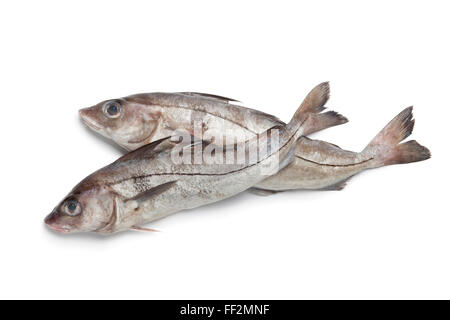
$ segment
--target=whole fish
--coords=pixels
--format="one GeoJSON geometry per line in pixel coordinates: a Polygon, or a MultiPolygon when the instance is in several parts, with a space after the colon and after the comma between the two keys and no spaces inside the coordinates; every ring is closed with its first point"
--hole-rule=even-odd
{"type": "MultiPolygon", "coordinates": [[[[80,115],[84,123],[91,129],[112,140],[126,149],[133,150],[156,139],[172,135],[177,130],[184,130],[205,140],[224,135],[232,140],[243,141],[273,126],[283,124],[279,119],[271,115],[229,103],[236,100],[215,95],[184,92],[186,93],[153,93],[133,95],[125,98],[104,101],[94,106],[80,110],[80,115]]],[[[349,178],[357,173],[370,168],[374,168],[394,163],[383,159],[395,150],[393,150],[400,141],[386,141],[388,147],[375,149],[376,140],[360,153],[343,150],[335,145],[324,141],[309,139],[303,136],[297,141],[294,152],[296,158],[281,171],[254,186],[253,192],[262,195],[266,195],[279,191],[295,189],[308,189],[341,190],[349,178]]],[[[333,111],[321,113],[329,97],[329,83],[321,83],[308,94],[303,103],[316,106],[316,113],[312,112],[308,122],[304,129],[304,135],[347,122],[346,118],[333,111]]],[[[417,156],[401,163],[425,160],[430,153],[412,141],[408,146],[411,148],[416,146],[417,156]]],[[[413,127],[411,108],[397,117],[410,120],[409,136],[413,127]]]]}
{"type": "MultiPolygon", "coordinates": [[[[81,109],[79,113],[84,123],[92,130],[112,140],[127,150],[133,150],[158,139],[172,135],[180,130],[185,131],[205,141],[215,142],[219,139],[234,142],[241,142],[252,138],[270,128],[284,123],[274,116],[252,109],[229,103],[236,100],[215,95],[199,93],[184,92],[182,93],[159,93],[139,94],[117,99],[104,101],[90,108],[81,109]]],[[[301,104],[314,106],[311,110],[309,120],[304,126],[304,135],[348,122],[345,117],[334,111],[320,113],[329,98],[329,84],[325,82],[317,85],[307,96],[301,104]]],[[[288,165],[286,170],[295,174],[300,169],[288,165]]],[[[279,188],[283,181],[274,179],[274,189],[279,188]]],[[[296,152],[300,152],[299,156],[303,156],[301,152],[302,147],[297,145],[296,152]]],[[[302,178],[298,176],[300,188],[302,178]]]]}
{"type": "Polygon", "coordinates": [[[304,126],[307,127],[310,114],[320,112],[316,104],[307,102],[302,104],[288,124],[277,126],[249,140],[228,146],[223,152],[222,156],[227,159],[229,153],[234,155],[235,150],[244,150],[245,162],[235,161],[224,164],[213,164],[181,162],[174,162],[174,155],[185,152],[189,158],[199,155],[203,157],[211,154],[208,144],[195,142],[180,149],[167,138],[163,138],[129,153],[107,166],[90,175],[78,184],[45,219],[45,223],[54,230],[60,232],[85,232],[112,233],[132,228],[139,229],[141,225],[184,209],[193,208],[230,197],[247,189],[260,182],[268,175],[273,174],[293,160],[293,148],[297,139],[304,133],[304,126]],[[255,149],[258,157],[254,159],[255,149]]]}

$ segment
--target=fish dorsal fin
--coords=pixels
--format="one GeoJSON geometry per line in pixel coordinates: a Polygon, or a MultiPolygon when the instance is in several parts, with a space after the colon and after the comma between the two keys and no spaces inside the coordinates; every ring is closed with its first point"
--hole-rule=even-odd
{"type": "Polygon", "coordinates": [[[241,102],[238,100],[234,100],[236,99],[229,98],[222,96],[211,94],[195,92],[178,92],[181,94],[192,96],[196,96],[210,98],[221,100],[227,103],[232,102],[241,102]]]}
{"type": "MultiPolygon", "coordinates": [[[[117,164],[131,160],[138,159],[152,158],[155,154],[155,149],[161,144],[172,137],[169,136],[164,138],[155,141],[149,144],[143,146],[137,149],[126,154],[115,161],[114,164],[117,164]]],[[[171,145],[166,146],[171,148],[171,145]]]]}
{"type": "Polygon", "coordinates": [[[174,181],[170,181],[151,188],[150,189],[140,193],[133,197],[128,199],[127,201],[136,201],[137,203],[137,209],[141,203],[146,201],[151,198],[161,194],[166,191],[173,187],[176,183],[177,182],[175,179],[174,181]]]}

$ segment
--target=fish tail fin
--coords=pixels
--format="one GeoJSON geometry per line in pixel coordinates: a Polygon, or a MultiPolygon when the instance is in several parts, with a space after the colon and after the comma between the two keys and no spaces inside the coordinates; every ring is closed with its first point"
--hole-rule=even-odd
{"type": "Polygon", "coordinates": [[[328,101],[329,97],[329,82],[323,82],[312,89],[303,101],[286,127],[288,133],[295,134],[297,139],[301,135],[311,127],[311,122],[310,118],[315,118],[311,115],[317,115],[325,109],[324,105],[328,101]]]}
{"type": "Polygon", "coordinates": [[[316,114],[311,114],[303,133],[303,135],[308,135],[328,128],[346,123],[348,122],[348,119],[344,116],[334,111],[328,111],[328,112],[316,114]]]}
{"type": "Polygon", "coordinates": [[[300,105],[298,112],[305,113],[319,113],[325,109],[325,105],[329,98],[330,94],[329,82],[322,82],[311,90],[300,105]]]}
{"type": "Polygon", "coordinates": [[[431,157],[430,151],[425,147],[419,144],[417,141],[413,140],[401,143],[406,138],[411,135],[415,123],[412,112],[413,107],[412,106],[405,109],[401,112],[384,127],[375,137],[363,151],[363,152],[372,157],[376,160],[377,166],[381,166],[414,162],[426,160],[431,157]]]}

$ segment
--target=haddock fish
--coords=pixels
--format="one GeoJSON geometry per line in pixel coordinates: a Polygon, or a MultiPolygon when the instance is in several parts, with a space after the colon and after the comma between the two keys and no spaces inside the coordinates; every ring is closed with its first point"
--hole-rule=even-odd
{"type": "MultiPolygon", "coordinates": [[[[81,109],[79,113],[83,121],[89,128],[113,141],[128,150],[133,150],[154,140],[171,135],[178,130],[184,130],[201,139],[213,141],[218,137],[223,140],[244,141],[269,128],[284,123],[274,116],[255,110],[229,103],[237,100],[214,95],[183,92],[185,93],[158,93],[138,94],[123,98],[104,101],[92,107],[81,109]]],[[[425,160],[430,156],[428,150],[413,141],[402,147],[396,145],[412,133],[414,122],[412,118],[412,108],[408,108],[396,117],[377,137],[399,129],[391,138],[382,141],[379,137],[372,142],[360,153],[344,150],[333,144],[324,141],[308,139],[305,135],[330,127],[348,122],[346,118],[333,111],[321,113],[329,97],[329,84],[325,82],[318,85],[308,94],[302,105],[310,105],[310,119],[304,127],[304,135],[298,139],[294,149],[295,159],[279,172],[255,185],[251,190],[255,193],[265,195],[284,190],[299,189],[341,190],[350,177],[364,170],[397,163],[404,163],[425,160]],[[394,154],[403,151],[411,156],[393,161],[394,154]],[[382,142],[384,147],[378,147],[382,142]]]]}
{"type": "Polygon", "coordinates": [[[142,225],[181,210],[193,208],[227,198],[239,193],[259,183],[268,175],[274,174],[293,160],[293,148],[298,138],[303,134],[311,113],[318,113],[321,109],[314,103],[303,103],[288,124],[276,126],[246,141],[227,146],[222,154],[222,158],[229,159],[229,154],[235,155],[236,150],[243,150],[244,161],[232,161],[223,164],[207,163],[192,163],[185,161],[178,162],[177,155],[188,154],[187,160],[200,155],[203,159],[216,153],[207,147],[211,145],[201,142],[179,147],[167,138],[163,138],[129,153],[84,179],[67,195],[45,219],[45,223],[53,230],[66,233],[75,232],[95,232],[107,234],[130,229],[142,229],[142,225]]]}

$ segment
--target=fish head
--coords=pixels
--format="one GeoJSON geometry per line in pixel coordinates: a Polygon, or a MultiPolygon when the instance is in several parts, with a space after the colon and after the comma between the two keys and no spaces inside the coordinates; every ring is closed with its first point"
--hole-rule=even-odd
{"type": "Polygon", "coordinates": [[[116,208],[114,198],[114,194],[110,192],[104,187],[95,186],[87,188],[82,187],[75,187],[53,210],[45,219],[45,224],[51,229],[57,232],[64,233],[89,232],[100,232],[105,229],[112,228],[115,222],[116,216],[116,208]]]}
{"type": "Polygon", "coordinates": [[[89,128],[103,136],[114,141],[115,143],[128,150],[134,150],[152,141],[152,138],[160,122],[161,114],[158,106],[154,106],[131,99],[123,98],[103,101],[91,107],[80,109],[79,114],[82,120],[89,128]]]}

